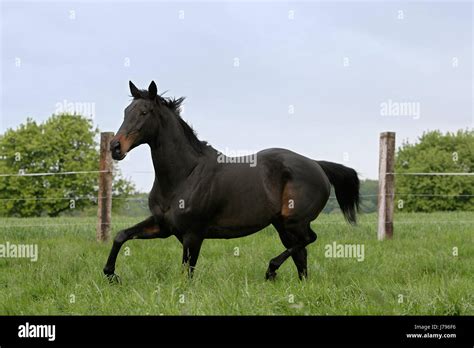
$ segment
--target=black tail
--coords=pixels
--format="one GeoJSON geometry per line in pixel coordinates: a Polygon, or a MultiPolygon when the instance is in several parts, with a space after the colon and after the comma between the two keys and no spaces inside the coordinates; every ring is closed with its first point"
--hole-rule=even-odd
{"type": "Polygon", "coordinates": [[[356,214],[359,210],[359,194],[360,182],[357,173],[354,169],[335,163],[324,161],[317,161],[320,166],[321,166],[328,177],[330,182],[334,187],[337,200],[346,220],[352,224],[356,224],[356,214]]]}

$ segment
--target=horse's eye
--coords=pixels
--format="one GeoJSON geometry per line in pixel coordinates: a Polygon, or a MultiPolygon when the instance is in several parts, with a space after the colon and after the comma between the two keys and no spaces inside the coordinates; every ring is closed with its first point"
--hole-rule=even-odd
{"type": "Polygon", "coordinates": [[[141,115],[145,115],[149,112],[146,111],[143,111],[142,110],[141,115]]]}

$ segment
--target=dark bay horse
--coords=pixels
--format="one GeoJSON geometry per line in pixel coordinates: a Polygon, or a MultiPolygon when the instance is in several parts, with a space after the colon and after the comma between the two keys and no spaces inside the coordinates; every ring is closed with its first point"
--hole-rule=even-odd
{"type": "Polygon", "coordinates": [[[273,279],[282,263],[291,256],[296,266],[300,280],[307,276],[307,246],[318,238],[309,225],[320,213],[328,201],[332,184],[334,188],[337,200],[344,215],[348,222],[355,224],[359,203],[359,180],[355,170],[336,163],[313,160],[288,150],[276,148],[261,151],[254,155],[254,165],[248,163],[248,158],[234,158],[225,156],[206,143],[199,140],[192,129],[179,115],[182,99],[165,98],[158,94],[156,84],[152,82],[147,90],[140,90],[130,81],[130,88],[133,101],[125,110],[124,121],[109,146],[114,160],[122,160],[130,150],[142,144],[149,144],[155,172],[155,181],[149,196],[150,217],[134,226],[120,231],[116,236],[103,272],[112,280],[117,279],[114,273],[117,256],[122,245],[128,240],[176,237],[183,245],[183,264],[187,266],[191,276],[197,261],[203,240],[207,238],[237,238],[252,234],[271,224],[275,227],[286,250],[271,260],[266,273],[266,279],[273,279]]]}

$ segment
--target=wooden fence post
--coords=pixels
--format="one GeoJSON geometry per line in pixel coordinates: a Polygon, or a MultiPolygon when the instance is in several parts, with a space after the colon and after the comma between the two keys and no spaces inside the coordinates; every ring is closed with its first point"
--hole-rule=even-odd
{"type": "Polygon", "coordinates": [[[395,132],[384,132],[380,134],[379,163],[379,173],[378,206],[378,240],[390,239],[393,235],[393,223],[394,201],[394,195],[395,191],[394,186],[394,177],[395,151],[395,132]]]}
{"type": "Polygon", "coordinates": [[[96,234],[98,241],[106,241],[110,238],[111,220],[112,198],[113,162],[110,150],[110,143],[114,135],[114,132],[102,132],[101,135],[100,148],[100,152],[99,179],[98,202],[98,220],[96,234]]]}

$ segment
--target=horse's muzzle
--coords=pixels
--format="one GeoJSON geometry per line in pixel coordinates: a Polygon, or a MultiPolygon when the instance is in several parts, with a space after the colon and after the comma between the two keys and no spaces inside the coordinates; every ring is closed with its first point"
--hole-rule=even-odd
{"type": "Polygon", "coordinates": [[[126,155],[126,153],[123,153],[121,149],[121,145],[119,140],[115,139],[113,139],[110,144],[110,149],[112,156],[113,159],[116,160],[122,160],[126,155]]]}

